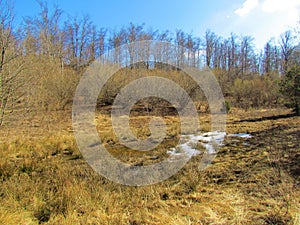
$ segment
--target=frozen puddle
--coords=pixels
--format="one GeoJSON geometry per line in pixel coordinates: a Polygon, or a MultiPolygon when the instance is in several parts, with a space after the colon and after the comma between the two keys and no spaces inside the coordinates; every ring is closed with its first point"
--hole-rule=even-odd
{"type": "Polygon", "coordinates": [[[237,134],[230,134],[227,136],[234,137],[247,138],[251,138],[253,137],[249,134],[245,133],[239,133],[237,134]]]}
{"type": "Polygon", "coordinates": [[[172,155],[180,155],[184,154],[189,157],[200,154],[201,152],[195,148],[197,144],[201,144],[207,151],[210,154],[214,154],[218,151],[217,150],[218,147],[223,145],[224,137],[225,139],[226,133],[224,132],[215,131],[213,132],[209,132],[198,135],[183,135],[182,138],[184,142],[184,143],[180,144],[175,148],[169,149],[168,153],[172,155]]]}
{"type": "MultiPolygon", "coordinates": [[[[218,147],[223,146],[223,142],[226,135],[226,132],[215,131],[211,132],[203,133],[199,135],[184,135],[182,136],[183,142],[184,143],[180,144],[174,148],[170,149],[167,153],[168,153],[174,156],[179,156],[183,154],[184,154],[190,158],[191,157],[197,155],[201,153],[200,151],[196,149],[196,144],[200,144],[205,148],[209,155],[210,154],[216,154],[218,150],[218,147]]],[[[245,133],[240,133],[236,134],[230,134],[227,136],[232,137],[247,138],[251,138],[253,137],[249,134],[245,133]]]]}

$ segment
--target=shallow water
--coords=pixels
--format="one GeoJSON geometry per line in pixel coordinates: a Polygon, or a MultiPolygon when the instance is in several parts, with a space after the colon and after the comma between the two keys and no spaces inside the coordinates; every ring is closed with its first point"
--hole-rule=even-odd
{"type": "Polygon", "coordinates": [[[213,131],[215,132],[210,132],[204,133],[197,135],[183,135],[182,138],[184,141],[184,143],[180,144],[175,148],[171,149],[167,152],[172,155],[179,155],[183,154],[183,153],[189,157],[191,157],[195,155],[202,153],[194,147],[198,144],[201,144],[206,150],[209,154],[214,154],[217,152],[217,148],[222,145],[226,134],[225,132],[213,131]]]}
{"type": "MultiPolygon", "coordinates": [[[[180,144],[175,148],[169,149],[168,153],[175,156],[179,156],[183,154],[184,154],[189,157],[191,157],[200,154],[201,152],[194,147],[198,144],[201,144],[206,150],[209,154],[215,154],[218,152],[218,148],[223,145],[224,139],[226,136],[226,132],[214,131],[212,132],[208,132],[197,135],[183,135],[182,138],[184,141],[184,143],[180,144]]],[[[227,136],[231,137],[246,138],[251,138],[253,137],[249,134],[245,133],[240,133],[236,134],[228,134],[227,136]]]]}

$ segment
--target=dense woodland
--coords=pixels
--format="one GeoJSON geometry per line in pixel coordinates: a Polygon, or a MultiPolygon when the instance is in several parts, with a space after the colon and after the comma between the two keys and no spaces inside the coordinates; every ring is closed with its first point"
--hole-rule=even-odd
{"type": "MultiPolygon", "coordinates": [[[[25,17],[20,25],[15,23],[13,5],[11,1],[0,0],[0,122],[2,124],[6,116],[15,111],[49,110],[63,110],[72,103],[72,99],[77,83],[87,67],[96,59],[105,53],[120,46],[143,40],[156,40],[171,43],[179,48],[172,49],[160,49],[157,58],[151,58],[144,69],[154,71],[162,70],[159,63],[162,59],[174,58],[177,66],[186,65],[202,68],[208,66],[218,78],[229,108],[232,106],[246,109],[264,107],[285,106],[292,107],[299,115],[300,77],[300,52],[299,27],[292,28],[281,35],[279,40],[271,39],[262,50],[255,49],[254,37],[239,35],[233,33],[228,37],[222,37],[208,29],[203,36],[198,37],[190,33],[186,33],[181,30],[169,31],[170,30],[161,31],[146,27],[144,24],[130,24],[118,30],[114,30],[95,26],[88,16],[66,16],[63,10],[58,7],[48,8],[46,2],[39,1],[41,11],[34,17],[25,17]],[[152,65],[148,64],[152,60],[152,65]]],[[[135,55],[128,47],[127,54],[115,54],[110,57],[116,63],[121,63],[126,66],[130,66],[134,60],[135,55]]]]}

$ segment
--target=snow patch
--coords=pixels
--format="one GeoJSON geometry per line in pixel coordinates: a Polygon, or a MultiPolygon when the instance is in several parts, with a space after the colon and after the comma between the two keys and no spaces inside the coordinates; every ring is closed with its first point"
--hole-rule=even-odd
{"type": "Polygon", "coordinates": [[[251,138],[253,137],[249,134],[245,133],[239,133],[237,134],[230,134],[227,136],[234,137],[247,138],[251,138]]]}
{"type": "MultiPolygon", "coordinates": [[[[172,148],[166,152],[174,156],[180,156],[184,155],[190,158],[191,157],[199,154],[202,152],[195,148],[197,144],[201,144],[206,150],[209,154],[215,154],[217,153],[220,146],[224,146],[223,142],[226,135],[226,132],[214,131],[212,132],[208,132],[197,135],[189,134],[191,135],[182,135],[182,137],[183,143],[175,147],[177,148],[172,148]]],[[[235,134],[228,134],[227,136],[231,137],[246,138],[251,138],[253,137],[249,134],[245,133],[239,133],[235,134]]],[[[249,146],[251,144],[245,143],[244,144],[245,146],[249,146]]]]}
{"type": "Polygon", "coordinates": [[[218,147],[223,145],[224,137],[225,139],[226,134],[225,132],[215,131],[214,132],[210,132],[204,133],[197,135],[183,135],[182,138],[184,141],[184,143],[180,144],[175,148],[169,149],[168,153],[175,156],[176,155],[180,155],[184,154],[189,157],[191,157],[200,154],[201,152],[194,147],[198,144],[198,143],[202,145],[207,151],[209,154],[213,154],[217,153],[217,149],[218,147]]]}

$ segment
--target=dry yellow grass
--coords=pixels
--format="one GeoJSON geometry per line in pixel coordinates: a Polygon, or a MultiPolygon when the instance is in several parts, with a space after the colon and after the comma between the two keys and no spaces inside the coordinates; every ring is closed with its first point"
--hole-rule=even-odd
{"type": "MultiPolygon", "coordinates": [[[[211,166],[201,173],[197,168],[201,155],[192,158],[188,164],[177,174],[162,183],[143,187],[133,187],[120,185],[112,182],[94,172],[84,160],[77,148],[72,132],[70,112],[51,112],[44,116],[34,115],[13,121],[10,126],[1,128],[0,148],[0,224],[114,224],[129,224],[133,225],[144,224],[260,224],[299,224],[300,215],[299,144],[300,123],[297,117],[279,117],[274,120],[265,117],[289,112],[274,110],[264,111],[260,110],[245,112],[233,109],[233,113],[228,115],[227,133],[250,132],[254,137],[250,139],[237,141],[229,136],[211,166]]],[[[113,134],[109,115],[100,112],[96,118],[99,135],[113,154],[120,155],[120,145],[113,134]]],[[[170,139],[155,150],[155,154],[162,154],[160,159],[167,157],[166,148],[176,143],[176,136],[179,132],[177,117],[165,117],[170,139]]],[[[143,137],[150,134],[143,124],[150,118],[137,116],[131,119],[136,133],[143,137]]],[[[141,158],[129,152],[121,157],[124,161],[133,163],[142,162],[146,164],[157,162],[150,159],[151,152],[141,158]]],[[[209,130],[209,115],[200,115],[203,129],[209,130]]]]}

